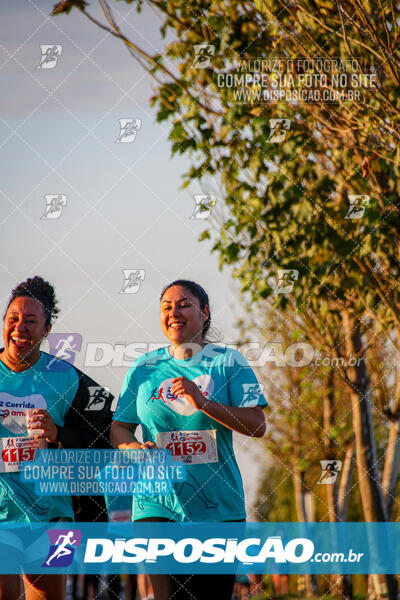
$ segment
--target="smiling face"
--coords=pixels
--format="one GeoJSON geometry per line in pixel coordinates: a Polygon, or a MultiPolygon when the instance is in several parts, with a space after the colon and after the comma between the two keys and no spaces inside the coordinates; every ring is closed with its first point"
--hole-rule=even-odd
{"type": "Polygon", "coordinates": [[[1,358],[4,363],[10,368],[14,370],[21,370],[28,368],[37,361],[40,355],[40,345],[42,340],[50,331],[52,325],[46,325],[46,314],[40,302],[34,298],[28,297],[18,297],[12,301],[8,308],[5,316],[3,329],[4,349],[1,358]]]}
{"type": "Polygon", "coordinates": [[[171,286],[164,294],[161,300],[160,311],[161,326],[164,334],[175,347],[186,343],[203,344],[203,326],[209,315],[209,310],[208,305],[201,310],[199,300],[186,289],[181,286],[171,286]]]}

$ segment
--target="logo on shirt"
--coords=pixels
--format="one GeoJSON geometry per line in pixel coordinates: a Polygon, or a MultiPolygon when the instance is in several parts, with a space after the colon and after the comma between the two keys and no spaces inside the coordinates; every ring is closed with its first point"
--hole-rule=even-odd
{"type": "MultiPolygon", "coordinates": [[[[171,393],[172,379],[170,378],[165,380],[157,387],[153,390],[150,400],[160,400],[175,412],[183,416],[190,416],[199,410],[186,400],[183,395],[176,396],[171,393]]],[[[210,375],[200,375],[192,380],[197,386],[205,398],[210,398],[214,390],[214,382],[210,375]]]]}
{"type": "Polygon", "coordinates": [[[253,384],[242,384],[243,390],[243,397],[242,401],[240,405],[242,407],[250,407],[257,406],[259,402],[260,397],[263,393],[264,385],[256,383],[258,384],[251,383],[253,384]]]}
{"type": "Polygon", "coordinates": [[[90,398],[85,410],[92,411],[99,411],[103,409],[106,401],[110,397],[110,392],[101,386],[89,386],[90,398]]]}
{"type": "Polygon", "coordinates": [[[13,395],[6,392],[0,392],[0,424],[4,427],[11,433],[20,434],[26,433],[27,429],[26,422],[26,411],[30,409],[40,408],[44,409],[48,407],[45,398],[40,394],[34,394],[22,397],[13,395]]]}
{"type": "Polygon", "coordinates": [[[47,531],[50,541],[50,548],[46,559],[42,566],[43,567],[65,567],[71,564],[74,556],[75,548],[81,545],[82,533],[79,529],[52,529],[47,531]]]}

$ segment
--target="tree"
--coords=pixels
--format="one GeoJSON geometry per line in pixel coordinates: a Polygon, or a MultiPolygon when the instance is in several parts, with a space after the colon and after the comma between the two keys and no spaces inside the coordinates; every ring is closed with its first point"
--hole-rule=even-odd
{"type": "MultiPolygon", "coordinates": [[[[121,32],[106,0],[99,0],[107,23],[96,22],[82,1],[65,0],[56,6],[54,13],[66,12],[76,5],[84,15],[123,41],[133,56],[152,72],[159,83],[152,102],[158,107],[158,121],[170,119],[172,153],[192,152],[193,164],[184,182],[218,176],[228,213],[213,244],[222,265],[231,265],[245,292],[250,292],[255,303],[272,299],[277,311],[295,310],[307,321],[316,322],[321,347],[329,347],[330,355],[347,359],[344,368],[338,368],[351,397],[358,477],[366,521],[385,521],[388,517],[378,466],[373,421],[371,380],[365,364],[365,354],[380,334],[398,346],[398,337],[391,334],[400,324],[400,301],[398,281],[400,263],[398,195],[400,183],[399,170],[400,58],[398,44],[400,23],[393,0],[384,5],[380,0],[338,0],[330,4],[319,0],[257,0],[240,0],[233,2],[222,0],[147,0],[162,16],[162,34],[171,33],[175,39],[166,46],[165,57],[174,69],[159,55],[151,57],[121,32]],[[260,80],[255,77],[255,59],[283,58],[286,71],[291,60],[302,75],[319,75],[319,89],[333,90],[337,73],[312,60],[317,57],[332,63],[333,59],[350,60],[362,94],[360,99],[339,99],[335,105],[322,98],[318,103],[282,99],[259,103],[260,80]],[[228,75],[242,76],[244,94],[237,96],[228,84],[228,75]],[[326,337],[333,325],[340,340],[339,349],[326,337]],[[273,293],[286,284],[293,284],[290,294],[273,293]],[[233,64],[237,58],[245,60],[244,68],[233,64]],[[352,366],[353,357],[363,359],[352,366]],[[378,70],[381,74],[380,83],[375,80],[378,70]]],[[[393,576],[373,576],[377,595],[396,596],[393,576]]],[[[394,401],[391,419],[397,426],[389,437],[388,455],[395,456],[399,441],[399,405],[394,401]]],[[[396,460],[390,460],[384,482],[396,480],[396,460]]],[[[267,90],[271,90],[278,73],[267,65],[267,90]]],[[[291,87],[306,91],[305,76],[291,87]]],[[[201,239],[215,235],[207,229],[201,239]]],[[[348,77],[344,89],[352,88],[348,77]]]]}
{"type": "MultiPolygon", "coordinates": [[[[267,434],[264,439],[268,454],[272,459],[273,466],[269,468],[260,488],[257,503],[257,511],[261,509],[261,514],[280,514],[285,507],[287,514],[288,499],[283,497],[288,491],[290,481],[293,498],[290,505],[294,510],[283,520],[314,521],[346,522],[352,479],[354,450],[353,433],[348,405],[349,395],[346,387],[331,366],[317,366],[310,355],[309,347],[299,329],[299,317],[296,329],[284,319],[285,315],[278,315],[273,311],[257,310],[249,306],[249,316],[239,323],[241,329],[240,340],[247,342],[245,335],[252,334],[252,339],[268,340],[264,349],[271,348],[268,358],[263,348],[262,355],[268,362],[257,370],[258,377],[265,387],[265,395],[269,402],[267,434]],[[273,485],[279,472],[281,479],[277,484],[278,494],[273,493],[273,485]],[[282,339],[282,344],[270,340],[282,339]],[[281,498],[277,506],[277,495],[281,498]]],[[[351,598],[351,577],[338,575],[331,577],[330,588],[333,595],[351,598]]],[[[306,575],[304,583],[308,595],[317,594],[316,579],[306,575]]]]}

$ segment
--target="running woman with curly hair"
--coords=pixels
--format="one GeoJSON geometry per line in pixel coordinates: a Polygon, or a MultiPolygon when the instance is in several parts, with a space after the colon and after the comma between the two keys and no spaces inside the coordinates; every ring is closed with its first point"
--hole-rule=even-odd
{"type": "MultiPolygon", "coordinates": [[[[53,287],[38,275],[26,280],[13,289],[5,312],[3,330],[4,348],[0,349],[0,523],[50,521],[71,522],[75,519],[71,498],[66,496],[40,496],[35,493],[33,484],[22,481],[20,477],[21,461],[32,459],[39,443],[50,447],[81,448],[107,446],[111,416],[110,407],[112,396],[99,386],[97,390],[103,393],[103,401],[100,410],[86,412],[91,403],[90,388],[97,384],[70,364],[41,351],[41,344],[50,332],[53,320],[57,317],[59,311],[53,287]],[[35,436],[28,435],[28,428],[37,432],[35,436]],[[24,452],[18,452],[23,446],[24,452]]],[[[23,573],[26,600],[65,600],[65,575],[34,575],[23,573]]],[[[8,600],[15,600],[20,597],[20,579],[18,575],[0,575],[0,598],[8,600]]]]}

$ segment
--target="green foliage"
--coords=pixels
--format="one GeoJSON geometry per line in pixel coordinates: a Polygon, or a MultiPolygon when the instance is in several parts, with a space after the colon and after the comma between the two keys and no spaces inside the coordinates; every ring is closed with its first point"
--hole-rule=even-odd
{"type": "Polygon", "coordinates": [[[54,16],[59,14],[64,13],[68,14],[71,10],[71,9],[75,7],[83,11],[88,4],[88,3],[83,0],[63,0],[54,5],[53,9],[51,14],[54,16]]]}
{"type": "Polygon", "coordinates": [[[283,467],[278,464],[267,468],[265,475],[261,481],[256,495],[257,519],[261,521],[272,522],[293,522],[297,521],[297,515],[294,500],[293,485],[291,476],[283,467]]]}
{"type": "MultiPolygon", "coordinates": [[[[351,304],[355,311],[374,306],[382,318],[393,319],[391,308],[377,294],[380,285],[399,300],[397,288],[390,284],[390,278],[397,276],[400,264],[392,243],[398,238],[399,142],[398,126],[400,111],[399,79],[400,63],[396,45],[398,30],[391,11],[385,11],[383,19],[371,19],[384,10],[377,0],[361,7],[348,0],[341,9],[355,17],[346,20],[346,43],[343,37],[341,16],[336,5],[306,0],[300,5],[284,4],[279,0],[262,0],[259,5],[245,0],[230,2],[219,0],[152,0],[162,17],[161,32],[173,35],[164,53],[176,66],[177,78],[164,77],[151,101],[158,108],[157,121],[171,120],[172,154],[196,153],[196,166],[185,175],[185,183],[218,173],[231,216],[221,224],[214,247],[220,258],[220,266],[233,265],[244,290],[251,292],[254,300],[271,297],[271,281],[276,282],[276,269],[296,269],[301,273],[293,289],[293,298],[298,310],[323,309],[324,304],[351,304]],[[229,71],[228,63],[234,60],[278,57],[295,60],[316,57],[350,59],[356,55],[361,65],[374,65],[380,69],[380,91],[364,90],[364,102],[301,104],[278,101],[258,105],[235,101],[230,87],[219,84],[219,74],[229,71]],[[284,143],[269,143],[270,118],[290,118],[291,126],[284,143]],[[351,194],[370,195],[370,201],[362,219],[345,219],[351,194]],[[194,44],[210,44],[215,48],[207,68],[196,68],[194,44]],[[385,264],[385,270],[372,275],[371,271],[378,258],[385,264]],[[361,293],[365,302],[361,307],[358,297],[361,293]],[[370,30],[365,32],[365,21],[370,22],[370,30]],[[371,35],[380,45],[371,45],[371,35]],[[383,21],[391,24],[388,32],[383,21]]],[[[287,309],[288,298],[281,294],[273,299],[277,307],[287,309]]],[[[162,58],[154,56],[151,71],[162,74],[162,58]]]]}

